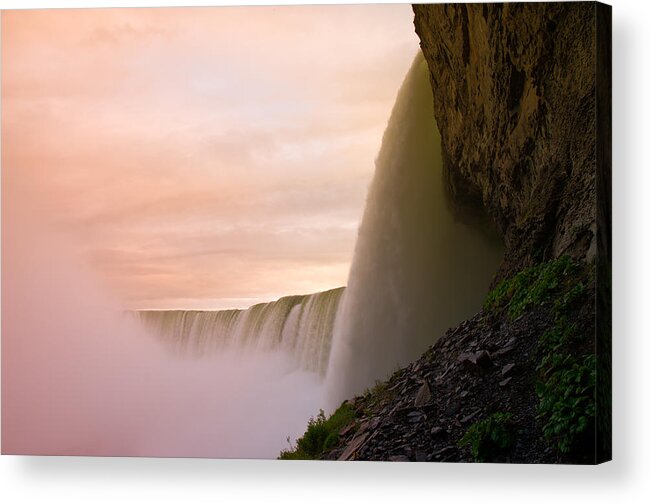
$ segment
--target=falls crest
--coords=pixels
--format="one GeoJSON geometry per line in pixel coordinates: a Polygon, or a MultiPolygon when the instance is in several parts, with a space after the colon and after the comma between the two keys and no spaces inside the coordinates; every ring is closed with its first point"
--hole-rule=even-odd
{"type": "Polygon", "coordinates": [[[293,357],[298,367],[324,375],[327,367],[335,317],[344,287],[308,295],[287,296],[269,303],[259,303],[245,310],[200,311],[192,310],[145,310],[135,312],[137,317],[159,338],[176,351],[183,354],[206,355],[227,347],[248,351],[283,350],[293,357]]]}

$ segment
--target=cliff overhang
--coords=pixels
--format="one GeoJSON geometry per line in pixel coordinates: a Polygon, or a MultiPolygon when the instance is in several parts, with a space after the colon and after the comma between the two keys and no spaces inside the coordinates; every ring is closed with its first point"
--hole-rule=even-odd
{"type": "MultiPolygon", "coordinates": [[[[609,112],[599,108],[597,95],[598,67],[594,62],[598,50],[598,4],[593,2],[571,3],[439,4],[414,5],[414,23],[430,72],[436,120],[441,133],[449,198],[454,208],[463,215],[483,206],[506,241],[505,259],[495,281],[502,279],[527,266],[566,254],[577,259],[592,260],[598,245],[597,212],[598,185],[608,183],[601,194],[609,213],[609,168],[597,151],[598,128],[609,128],[609,112]]],[[[609,226],[601,236],[602,246],[609,251],[609,226]]],[[[608,226],[605,219],[598,225],[608,226]]]]}

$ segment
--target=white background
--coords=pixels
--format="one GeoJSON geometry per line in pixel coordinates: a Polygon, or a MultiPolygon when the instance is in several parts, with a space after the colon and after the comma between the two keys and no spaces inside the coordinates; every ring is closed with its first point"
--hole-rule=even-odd
{"type": "MultiPolygon", "coordinates": [[[[646,316],[650,310],[649,237],[651,209],[649,193],[651,165],[648,160],[649,128],[645,126],[649,111],[651,46],[650,3],[646,0],[613,0],[613,186],[614,254],[613,277],[614,416],[614,462],[596,467],[364,463],[328,463],[222,460],[32,457],[0,456],[0,502],[100,502],[283,502],[400,502],[545,502],[651,502],[651,431],[650,398],[651,337],[646,316]]],[[[56,1],[0,1],[1,8],[54,7],[197,5],[216,5],[224,1],[139,1],[134,3],[86,0],[56,1]]],[[[244,4],[271,4],[275,2],[254,0],[244,4]]]]}

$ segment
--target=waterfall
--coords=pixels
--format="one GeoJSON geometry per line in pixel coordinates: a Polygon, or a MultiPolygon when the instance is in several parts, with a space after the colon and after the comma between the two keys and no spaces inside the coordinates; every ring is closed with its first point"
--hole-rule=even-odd
{"type": "Polygon", "coordinates": [[[478,311],[503,252],[503,245],[495,233],[457,221],[446,200],[442,168],[441,141],[434,117],[431,85],[425,60],[419,51],[401,87],[384,135],[359,232],[347,287],[309,295],[289,296],[241,310],[201,311],[182,310],[137,312],[140,319],[160,338],[179,352],[201,355],[226,347],[250,351],[281,350],[291,355],[300,368],[315,372],[326,379],[330,408],[416,358],[450,328],[478,311]]]}
{"type": "Polygon", "coordinates": [[[202,356],[226,347],[250,351],[282,350],[293,356],[300,369],[316,372],[323,376],[327,368],[335,317],[344,287],[308,295],[299,295],[283,297],[273,302],[256,304],[245,310],[200,311],[192,310],[144,310],[135,312],[137,317],[158,337],[178,352],[202,356]]]}
{"type": "Polygon", "coordinates": [[[440,137],[434,117],[432,94],[427,65],[419,51],[401,87],[384,135],[358,236],[346,292],[336,319],[333,344],[327,375],[329,407],[334,407],[342,400],[362,391],[376,380],[383,379],[396,368],[416,358],[449,328],[472,315],[478,310],[502,255],[503,247],[499,239],[485,231],[456,221],[445,200],[440,137]]]}

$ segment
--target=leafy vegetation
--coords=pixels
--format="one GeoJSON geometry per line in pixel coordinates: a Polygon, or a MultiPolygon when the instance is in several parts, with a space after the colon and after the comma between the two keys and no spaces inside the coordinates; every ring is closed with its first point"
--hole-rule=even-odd
{"type": "Polygon", "coordinates": [[[543,379],[537,383],[536,391],[540,401],[539,408],[539,415],[545,422],[543,426],[543,432],[546,438],[555,442],[558,449],[561,453],[570,453],[574,447],[584,439],[586,433],[590,432],[595,416],[595,405],[594,396],[596,376],[595,367],[595,355],[587,355],[580,359],[575,359],[566,354],[556,356],[547,363],[548,368],[542,368],[544,375],[543,379]]]}
{"type": "Polygon", "coordinates": [[[515,428],[511,413],[495,413],[486,419],[477,422],[470,426],[465,434],[459,442],[460,447],[470,445],[472,455],[475,461],[480,462],[484,462],[498,459],[504,455],[513,444],[515,437],[515,428]]]}
{"type": "Polygon", "coordinates": [[[512,277],[501,282],[488,294],[484,304],[484,310],[493,310],[508,309],[509,318],[513,319],[523,314],[525,310],[531,306],[545,304],[553,298],[554,294],[564,290],[572,278],[580,268],[579,264],[573,261],[567,256],[563,256],[555,260],[535,265],[525,269],[512,277]]]}
{"type": "Polygon", "coordinates": [[[555,301],[553,312],[555,324],[552,328],[544,333],[539,340],[539,351],[541,358],[537,369],[539,376],[536,391],[539,401],[539,417],[543,422],[543,434],[549,441],[554,442],[559,452],[565,454],[576,451],[582,442],[587,442],[594,423],[595,413],[596,356],[592,353],[577,355],[576,350],[585,342],[586,336],[573,324],[568,323],[566,315],[571,306],[584,292],[585,288],[582,283],[578,283],[555,301]]]}
{"type": "MultiPolygon", "coordinates": [[[[296,441],[296,446],[292,446],[290,439],[287,439],[291,447],[287,450],[283,450],[278,458],[285,460],[305,460],[318,459],[324,453],[335,446],[339,439],[339,432],[356,419],[356,410],[349,402],[345,402],[327,419],[322,409],[316,417],[309,418],[307,429],[303,436],[296,441]]],[[[363,405],[363,411],[368,417],[375,408],[389,400],[394,395],[394,391],[389,390],[389,382],[402,371],[397,367],[392,376],[385,381],[376,381],[374,386],[367,388],[359,399],[362,399],[358,403],[363,405]]]]}
{"type": "Polygon", "coordinates": [[[337,443],[339,434],[342,429],[353,421],[355,417],[355,410],[350,404],[346,402],[339,407],[330,417],[326,418],[323,410],[320,411],[316,418],[310,418],[307,429],[303,436],[296,441],[296,446],[294,447],[290,444],[290,449],[281,451],[279,459],[286,460],[306,460],[317,459],[326,451],[337,443]]]}
{"type": "Polygon", "coordinates": [[[594,265],[586,266],[566,256],[532,266],[499,284],[486,298],[484,308],[491,311],[506,311],[510,319],[516,318],[534,305],[548,305],[555,324],[539,338],[538,346],[539,362],[537,367],[538,377],[536,392],[539,400],[538,417],[542,422],[542,430],[546,439],[552,443],[561,454],[577,454],[583,450],[582,443],[589,443],[595,417],[596,359],[589,340],[594,335],[585,333],[575,324],[567,320],[573,318],[572,313],[580,300],[585,299],[587,291],[587,281],[594,271],[594,265]]]}

